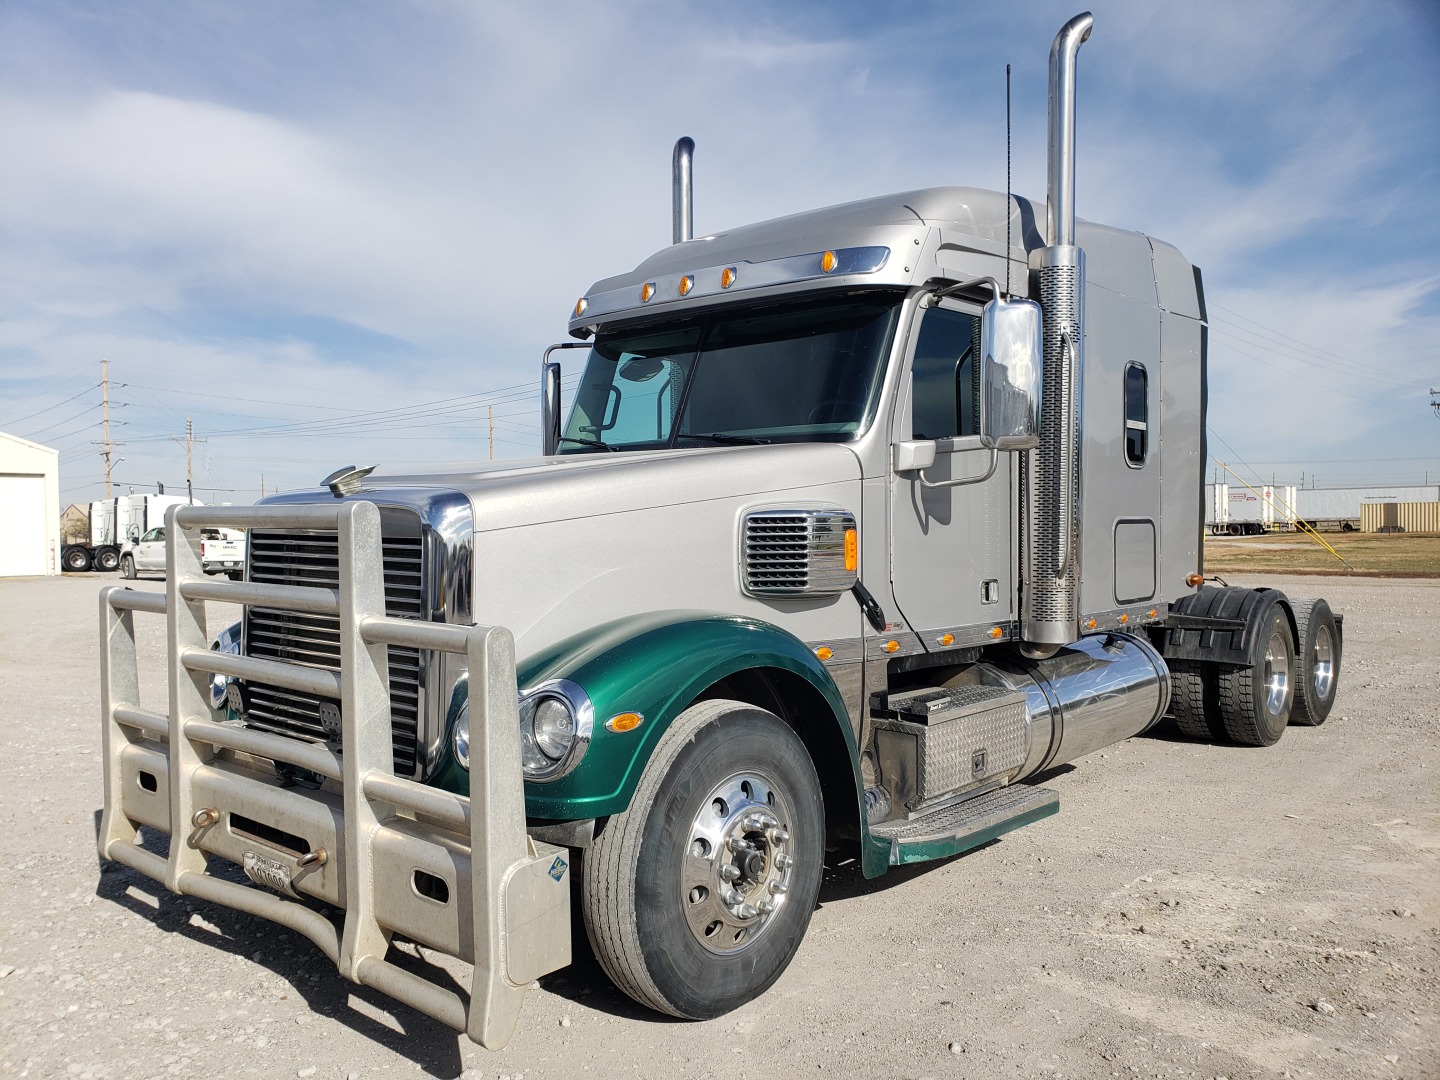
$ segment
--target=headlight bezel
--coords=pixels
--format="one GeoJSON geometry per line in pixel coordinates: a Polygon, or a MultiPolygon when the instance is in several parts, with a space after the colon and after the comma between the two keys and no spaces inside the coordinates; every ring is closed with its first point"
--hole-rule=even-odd
{"type": "MultiPolygon", "coordinates": [[[[560,779],[573,771],[585,754],[593,734],[594,708],[589,696],[578,684],[566,679],[556,679],[540,684],[521,694],[517,702],[520,728],[522,768],[526,781],[546,783],[560,779]],[[572,731],[568,747],[557,757],[551,755],[541,744],[534,731],[534,722],[540,707],[546,699],[557,701],[571,717],[572,731]]],[[[452,747],[457,763],[469,771],[469,703],[468,698],[457,716],[452,735],[452,747]]]]}

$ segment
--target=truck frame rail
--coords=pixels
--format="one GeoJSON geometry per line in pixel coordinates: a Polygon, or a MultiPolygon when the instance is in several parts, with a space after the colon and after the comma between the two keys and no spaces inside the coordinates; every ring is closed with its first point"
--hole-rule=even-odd
{"type": "Polygon", "coordinates": [[[100,857],[124,864],[171,889],[280,923],[309,938],[352,981],[381,991],[497,1050],[508,1041],[532,981],[570,962],[569,866],[565,850],[533,840],[526,834],[513,637],[506,628],[436,624],[385,616],[379,510],[370,502],[280,507],[172,507],[167,514],[167,581],[165,595],[109,586],[100,592],[101,704],[105,799],[98,840],[100,857]],[[462,654],[468,661],[471,707],[469,796],[456,795],[393,774],[387,647],[392,645],[462,654]],[[215,581],[202,574],[200,528],[326,530],[339,536],[339,589],[215,581]],[[336,615],[340,626],[341,671],[220,653],[207,647],[205,603],[215,601],[336,615]],[[339,700],[341,725],[338,749],[211,719],[209,684],[213,674],[255,679],[339,700]],[[141,708],[133,613],[165,615],[167,631],[168,713],[163,716],[141,708]],[[396,933],[474,965],[471,992],[458,993],[384,959],[396,933]],[[314,790],[282,786],[273,762],[299,767],[331,781],[314,790]],[[254,887],[208,873],[209,859],[218,857],[243,867],[254,887]],[[141,827],[170,834],[168,859],[140,845],[141,827]],[[343,910],[339,928],[314,901],[343,910]]]}

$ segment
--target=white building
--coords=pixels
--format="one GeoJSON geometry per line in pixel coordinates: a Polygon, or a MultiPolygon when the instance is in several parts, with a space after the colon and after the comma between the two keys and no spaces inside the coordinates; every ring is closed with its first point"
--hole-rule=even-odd
{"type": "Polygon", "coordinates": [[[59,574],[61,546],[59,520],[58,451],[0,431],[0,578],[9,577],[59,574]]]}

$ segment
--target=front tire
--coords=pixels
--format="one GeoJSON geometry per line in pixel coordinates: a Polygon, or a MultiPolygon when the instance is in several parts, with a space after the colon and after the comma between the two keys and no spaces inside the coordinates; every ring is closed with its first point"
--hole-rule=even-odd
{"type": "Polygon", "coordinates": [[[122,556],[120,562],[120,572],[123,579],[134,580],[137,576],[133,557],[127,554],[122,556]]]}
{"type": "Polygon", "coordinates": [[[700,703],[683,712],[660,740],[626,811],[609,818],[585,856],[582,898],[585,925],[595,956],[618,987],[640,1003],[663,1013],[690,1019],[710,1019],[730,1011],[762,994],[783,973],[800,945],[818,896],[824,852],[824,811],[818,778],[806,748],[794,731],[775,715],[744,703],[719,700],[700,703]]]}

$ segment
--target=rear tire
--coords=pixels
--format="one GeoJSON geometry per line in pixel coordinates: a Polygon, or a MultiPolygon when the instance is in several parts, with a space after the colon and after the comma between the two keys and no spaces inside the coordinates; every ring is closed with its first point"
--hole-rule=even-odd
{"type": "Polygon", "coordinates": [[[1172,689],[1170,711],[1181,734],[1194,739],[1208,741],[1226,741],[1228,736],[1216,704],[1216,689],[1205,685],[1207,677],[1213,682],[1214,674],[1213,665],[1206,665],[1199,661],[1175,659],[1167,662],[1171,673],[1172,689]]]}
{"type": "Polygon", "coordinates": [[[1339,628],[1328,604],[1324,599],[1291,600],[1300,644],[1296,667],[1297,675],[1291,723],[1306,726],[1319,726],[1325,722],[1333,706],[1338,686],[1342,652],[1339,628]]]}
{"type": "Polygon", "coordinates": [[[122,556],[120,562],[120,572],[123,579],[134,580],[137,576],[133,557],[127,554],[122,556]]]}
{"type": "Polygon", "coordinates": [[[96,554],[94,563],[97,570],[105,572],[112,572],[117,569],[119,562],[119,554],[117,549],[107,547],[99,550],[96,554]]]}
{"type": "Polygon", "coordinates": [[[84,547],[72,546],[62,550],[62,564],[64,570],[72,572],[84,572],[89,570],[91,566],[90,554],[84,547]]]}
{"type": "Polygon", "coordinates": [[[626,811],[609,818],[585,854],[582,899],[585,926],[595,955],[616,985],[636,1001],[660,1012],[691,1019],[710,1019],[730,1011],[764,993],[784,971],[800,945],[818,895],[824,851],[824,814],[818,778],[806,748],[794,731],[775,715],[736,700],[701,701],[680,715],[660,740],[626,811]]]}
{"type": "Polygon", "coordinates": [[[1249,662],[1244,667],[1220,669],[1218,677],[1219,709],[1226,733],[1237,744],[1252,746],[1272,746],[1283,735],[1292,711],[1296,665],[1290,624],[1282,607],[1276,602],[1265,609],[1250,648],[1249,662]]]}

